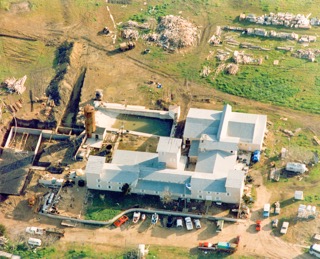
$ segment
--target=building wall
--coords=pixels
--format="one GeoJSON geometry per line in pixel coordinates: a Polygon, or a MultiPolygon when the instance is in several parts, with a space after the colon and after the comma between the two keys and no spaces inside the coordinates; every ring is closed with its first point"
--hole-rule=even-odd
{"type": "Polygon", "coordinates": [[[178,164],[180,160],[181,154],[181,150],[179,149],[180,150],[176,153],[160,152],[157,154],[159,155],[158,160],[160,162],[165,162],[166,164],[166,168],[178,169],[178,164]]]}
{"type": "Polygon", "coordinates": [[[239,145],[238,144],[240,150],[252,152],[256,150],[261,150],[262,148],[262,143],[258,144],[246,143],[240,142],[239,145]]]}

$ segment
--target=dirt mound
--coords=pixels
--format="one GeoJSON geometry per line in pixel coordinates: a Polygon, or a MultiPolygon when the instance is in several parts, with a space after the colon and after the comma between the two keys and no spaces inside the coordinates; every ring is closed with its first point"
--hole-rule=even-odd
{"type": "Polygon", "coordinates": [[[161,17],[160,21],[157,27],[156,32],[148,36],[152,38],[151,40],[157,42],[165,48],[170,49],[178,49],[192,46],[196,45],[199,38],[198,28],[190,22],[180,16],[168,15],[167,16],[161,17]]]}

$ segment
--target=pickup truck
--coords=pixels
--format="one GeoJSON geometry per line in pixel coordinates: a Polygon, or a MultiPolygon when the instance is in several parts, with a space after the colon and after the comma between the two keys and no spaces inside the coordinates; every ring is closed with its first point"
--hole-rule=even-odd
{"type": "Polygon", "coordinates": [[[43,235],[45,231],[45,229],[36,227],[27,227],[26,229],[26,233],[31,234],[39,235],[43,235]]]}
{"type": "Polygon", "coordinates": [[[281,235],[282,234],[286,234],[288,230],[289,224],[289,222],[283,222],[281,229],[280,230],[281,235]]]}
{"type": "Polygon", "coordinates": [[[187,230],[192,230],[193,228],[193,224],[191,218],[192,217],[186,217],[185,220],[187,230]]]}
{"type": "Polygon", "coordinates": [[[263,213],[263,217],[265,217],[265,218],[269,217],[270,213],[270,204],[269,203],[264,205],[263,213]]]}

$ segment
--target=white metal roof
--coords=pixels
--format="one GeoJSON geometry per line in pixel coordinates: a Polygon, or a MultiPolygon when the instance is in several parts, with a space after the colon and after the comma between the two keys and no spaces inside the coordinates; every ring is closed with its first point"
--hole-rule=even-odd
{"type": "Polygon", "coordinates": [[[226,188],[235,188],[240,189],[244,184],[245,176],[245,172],[240,170],[230,170],[228,173],[226,184],[226,188]]]}
{"type": "Polygon", "coordinates": [[[227,176],[229,170],[230,170],[234,169],[236,164],[237,152],[233,153],[215,150],[216,151],[213,151],[199,152],[198,160],[196,166],[195,171],[198,172],[208,173],[212,175],[210,176],[206,176],[207,179],[217,179],[222,178],[227,176]]]}
{"type": "Polygon", "coordinates": [[[179,152],[181,147],[182,141],[182,139],[166,137],[160,137],[157,148],[157,152],[175,153],[175,154],[179,152]]]}
{"type": "Polygon", "coordinates": [[[201,109],[190,108],[190,109],[187,116],[186,121],[183,137],[192,139],[196,138],[200,138],[201,134],[206,134],[213,135],[217,133],[220,124],[220,120],[222,112],[220,111],[201,109]]]}
{"type": "Polygon", "coordinates": [[[89,156],[86,166],[85,173],[96,174],[100,174],[101,171],[104,166],[106,158],[101,156],[91,156],[93,155],[89,156]]]}
{"type": "Polygon", "coordinates": [[[132,165],[136,165],[140,164],[146,166],[157,167],[158,163],[158,153],[142,152],[137,151],[119,150],[120,149],[116,150],[113,156],[112,163],[115,164],[132,165]]]}
{"type": "Polygon", "coordinates": [[[230,153],[231,151],[235,152],[239,149],[238,148],[239,139],[233,138],[229,140],[231,141],[218,141],[215,135],[211,135],[203,134],[200,139],[199,149],[202,150],[211,151],[216,150],[225,151],[230,153]]]}

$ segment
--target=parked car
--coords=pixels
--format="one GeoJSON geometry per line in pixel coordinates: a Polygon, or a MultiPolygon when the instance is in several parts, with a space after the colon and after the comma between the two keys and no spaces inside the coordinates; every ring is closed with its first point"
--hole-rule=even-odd
{"type": "Polygon", "coordinates": [[[159,219],[159,215],[156,213],[154,213],[153,215],[152,213],[151,224],[155,225],[158,221],[159,219]]]}
{"type": "Polygon", "coordinates": [[[267,218],[268,216],[269,218],[270,212],[270,204],[268,203],[264,205],[263,213],[263,217],[267,218]]]}
{"type": "Polygon", "coordinates": [[[223,229],[224,224],[224,220],[217,220],[216,224],[217,224],[216,232],[221,232],[223,229]]]}
{"type": "Polygon", "coordinates": [[[199,219],[194,219],[195,228],[197,229],[201,229],[201,224],[199,219]]]}
{"type": "Polygon", "coordinates": [[[256,223],[256,231],[261,231],[261,220],[257,220],[256,223]]]}
{"type": "Polygon", "coordinates": [[[320,258],[320,244],[315,244],[311,245],[309,250],[309,254],[313,255],[318,258],[320,258]]]}
{"type": "Polygon", "coordinates": [[[167,221],[167,225],[166,223],[167,228],[171,228],[173,226],[174,222],[174,217],[171,215],[169,215],[167,221]]]}
{"type": "Polygon", "coordinates": [[[176,224],[177,228],[183,228],[183,222],[182,217],[178,217],[177,220],[176,224]]]}
{"type": "Polygon", "coordinates": [[[274,228],[278,227],[278,219],[274,219],[273,221],[272,219],[272,227],[274,228]]]}
{"type": "Polygon", "coordinates": [[[193,228],[193,224],[191,218],[192,217],[186,217],[185,220],[187,230],[192,230],[193,228]]]}
{"type": "Polygon", "coordinates": [[[114,222],[114,225],[117,227],[119,227],[127,221],[130,219],[125,215],[122,216],[114,222]]]}
{"type": "Polygon", "coordinates": [[[256,163],[260,161],[260,151],[259,150],[255,150],[252,154],[251,162],[252,161],[254,163],[256,163]]]}
{"type": "Polygon", "coordinates": [[[282,234],[286,234],[288,230],[289,224],[289,222],[283,222],[280,232],[282,234]]]}

